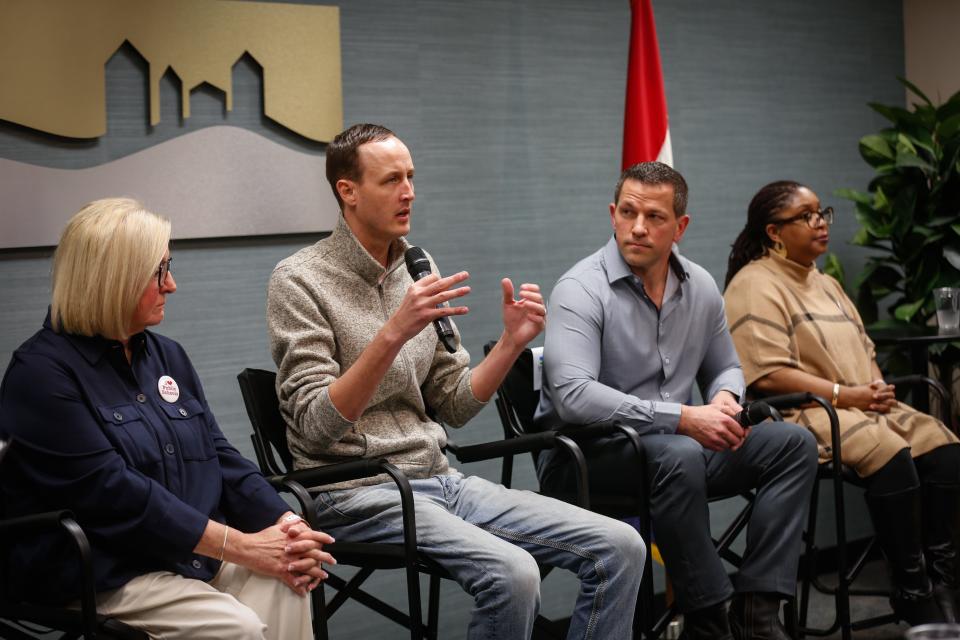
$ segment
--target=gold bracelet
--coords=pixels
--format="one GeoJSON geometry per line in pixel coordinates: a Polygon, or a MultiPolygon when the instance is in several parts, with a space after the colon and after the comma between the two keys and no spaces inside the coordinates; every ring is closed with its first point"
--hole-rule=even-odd
{"type": "Polygon", "coordinates": [[[833,407],[837,407],[839,398],[840,388],[840,383],[834,383],[832,393],[832,398],[831,403],[833,407]]]}
{"type": "Polygon", "coordinates": [[[221,562],[223,562],[225,547],[228,535],[229,527],[224,523],[224,536],[218,560],[221,562]]]}

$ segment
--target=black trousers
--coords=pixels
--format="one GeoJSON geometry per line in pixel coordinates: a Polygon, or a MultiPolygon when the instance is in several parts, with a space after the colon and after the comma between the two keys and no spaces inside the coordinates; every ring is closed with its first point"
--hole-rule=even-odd
{"type": "MultiPolygon", "coordinates": [[[[803,528],[818,464],[815,438],[808,430],[794,424],[769,422],[755,426],[738,451],[709,452],[693,439],[680,435],[646,435],[641,438],[646,454],[653,534],[673,583],[680,611],[690,612],[730,598],[735,590],[713,545],[710,534],[708,499],[712,496],[735,494],[756,488],[757,497],[748,527],[744,562],[736,578],[736,591],[774,592],[790,596],[794,595],[803,528]]],[[[581,443],[587,459],[592,494],[635,496],[640,482],[639,467],[631,446],[623,435],[581,443]]],[[[537,461],[542,490],[568,492],[574,488],[575,474],[564,454],[548,451],[537,461]]]]}
{"type": "Polygon", "coordinates": [[[867,492],[876,495],[888,495],[918,487],[922,484],[933,484],[943,486],[960,486],[960,444],[947,444],[916,458],[912,458],[909,449],[903,449],[875,473],[864,478],[867,492]]]}

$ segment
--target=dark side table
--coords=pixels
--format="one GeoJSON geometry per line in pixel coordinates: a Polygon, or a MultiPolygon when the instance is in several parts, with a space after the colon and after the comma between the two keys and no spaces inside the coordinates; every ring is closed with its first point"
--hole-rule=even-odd
{"type": "MultiPolygon", "coordinates": [[[[960,342],[960,330],[955,330],[948,332],[942,332],[935,326],[927,327],[914,327],[899,329],[881,329],[868,332],[869,336],[877,346],[892,346],[904,348],[909,351],[912,373],[928,376],[928,349],[930,345],[949,342],[960,342]]],[[[929,402],[927,394],[919,393],[913,393],[913,404],[916,409],[925,413],[929,411],[929,402]]]]}

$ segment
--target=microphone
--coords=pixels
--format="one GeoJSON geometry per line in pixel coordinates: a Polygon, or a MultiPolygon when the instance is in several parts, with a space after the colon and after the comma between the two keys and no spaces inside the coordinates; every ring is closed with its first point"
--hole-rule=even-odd
{"type": "Polygon", "coordinates": [[[765,402],[761,401],[748,402],[744,407],[735,417],[738,423],[745,428],[752,426],[761,422],[768,418],[776,420],[780,418],[771,406],[765,402]]]}
{"type": "MultiPolygon", "coordinates": [[[[424,251],[420,247],[412,246],[406,250],[404,257],[408,272],[413,280],[417,281],[431,274],[432,270],[431,265],[424,251]]],[[[455,333],[451,319],[447,315],[433,320],[433,324],[439,339],[448,353],[454,353],[457,349],[455,333]]],[[[443,305],[437,305],[438,309],[443,305]]]]}

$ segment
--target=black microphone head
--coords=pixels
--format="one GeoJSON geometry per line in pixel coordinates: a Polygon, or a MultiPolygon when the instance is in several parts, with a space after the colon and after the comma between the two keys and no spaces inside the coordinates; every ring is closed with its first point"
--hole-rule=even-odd
{"type": "Polygon", "coordinates": [[[417,281],[419,274],[429,274],[432,270],[431,264],[424,251],[420,247],[412,246],[405,251],[404,257],[408,272],[417,281]]]}
{"type": "Polygon", "coordinates": [[[741,426],[746,427],[758,424],[768,418],[774,418],[770,407],[767,403],[760,401],[755,401],[747,404],[743,409],[736,417],[741,426]]]}

